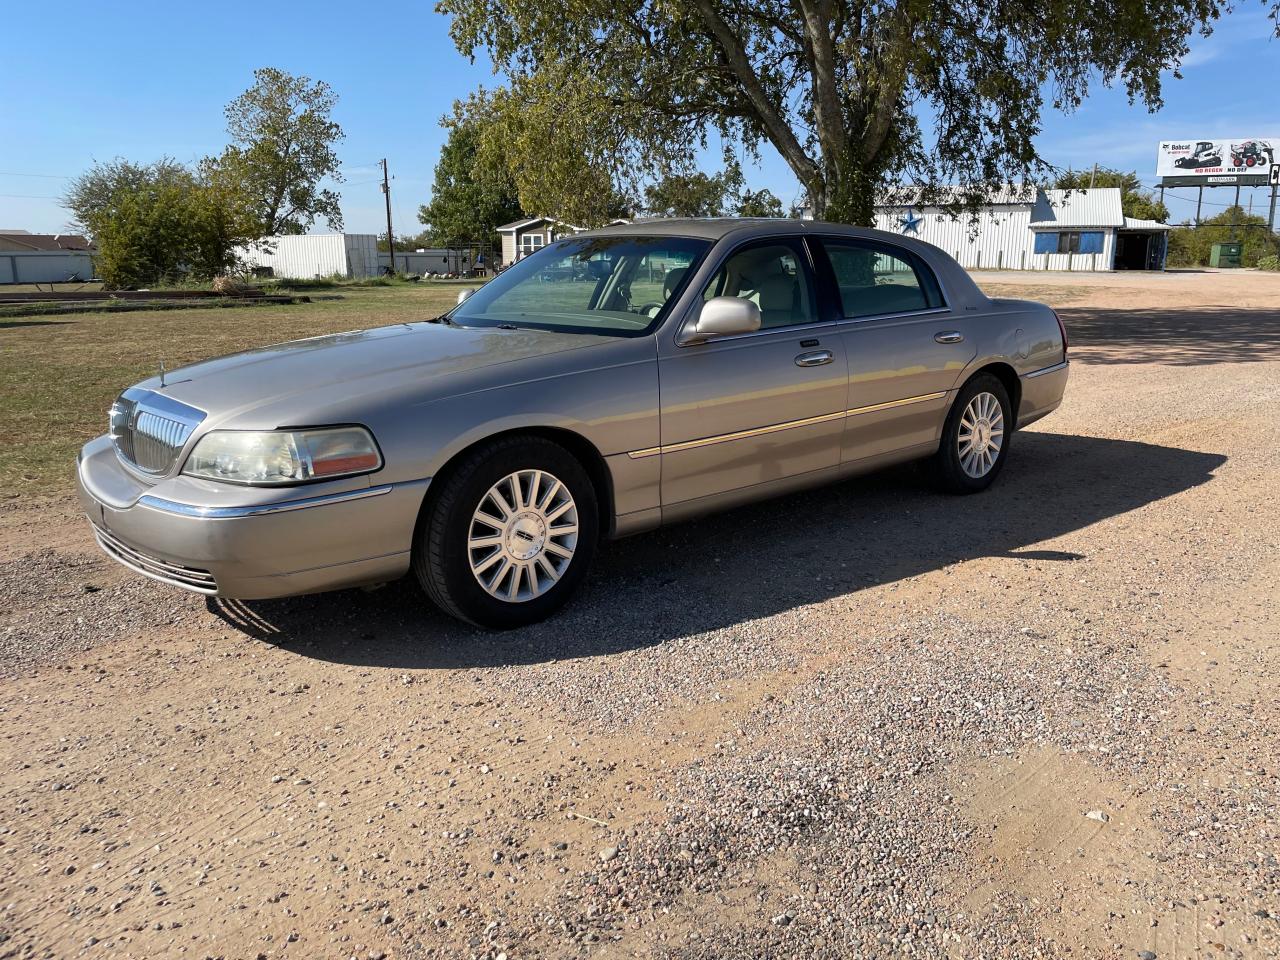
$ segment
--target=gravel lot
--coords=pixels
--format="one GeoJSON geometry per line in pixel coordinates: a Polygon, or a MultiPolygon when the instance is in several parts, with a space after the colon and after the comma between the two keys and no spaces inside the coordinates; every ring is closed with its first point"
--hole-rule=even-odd
{"type": "Polygon", "coordinates": [[[471,632],[432,612],[410,584],[285,601],[211,603],[134,578],[99,556],[70,499],[0,502],[0,957],[484,957],[1180,958],[1280,956],[1280,629],[1280,278],[1241,272],[1148,276],[981,275],[998,295],[1033,295],[1059,305],[1072,336],[1072,379],[1063,409],[1016,438],[1004,476],[980,498],[940,498],[909,467],[608,545],[583,598],[553,622],[505,636],[471,632]]]}

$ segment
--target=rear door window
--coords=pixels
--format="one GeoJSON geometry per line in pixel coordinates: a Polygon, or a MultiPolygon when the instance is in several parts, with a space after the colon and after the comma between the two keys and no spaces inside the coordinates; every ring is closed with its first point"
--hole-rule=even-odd
{"type": "Polygon", "coordinates": [[[944,305],[939,285],[931,270],[917,257],[903,249],[870,241],[823,239],[821,243],[832,268],[839,294],[842,315],[846,318],[868,317],[938,308],[944,305]]]}

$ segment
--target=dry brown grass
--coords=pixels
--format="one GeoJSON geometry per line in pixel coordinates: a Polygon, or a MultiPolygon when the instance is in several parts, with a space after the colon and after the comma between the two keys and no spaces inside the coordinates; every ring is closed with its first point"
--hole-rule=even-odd
{"type": "Polygon", "coordinates": [[[343,288],[340,298],[295,305],[79,314],[63,317],[11,317],[0,320],[0,497],[67,493],[71,488],[76,451],[83,443],[104,431],[108,407],[121,389],[156,372],[161,360],[170,369],[202,359],[287,340],[434,317],[456,299],[457,285],[424,284],[343,288]]]}

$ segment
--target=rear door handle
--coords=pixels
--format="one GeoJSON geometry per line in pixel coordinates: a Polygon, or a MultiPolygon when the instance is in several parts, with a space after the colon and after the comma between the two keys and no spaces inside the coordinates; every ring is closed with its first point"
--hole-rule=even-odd
{"type": "Polygon", "coordinates": [[[821,350],[801,354],[795,357],[795,365],[802,367],[813,367],[833,362],[833,352],[829,350],[821,350]]]}
{"type": "Polygon", "coordinates": [[[935,334],[934,337],[935,341],[941,344],[959,343],[965,339],[959,331],[943,331],[935,334]]]}

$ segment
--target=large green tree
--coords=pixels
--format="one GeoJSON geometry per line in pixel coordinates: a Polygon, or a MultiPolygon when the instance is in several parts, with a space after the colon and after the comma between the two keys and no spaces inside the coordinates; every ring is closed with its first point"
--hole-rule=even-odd
{"type": "Polygon", "coordinates": [[[669,173],[644,188],[645,209],[650,215],[662,217],[717,217],[733,215],[743,217],[780,217],[784,215],[781,201],[768,189],[753,191],[745,187],[741,167],[730,161],[720,173],[709,175],[700,171],[689,173],[669,173]]]}
{"type": "Polygon", "coordinates": [[[338,99],[328,84],[268,67],[254,70],[254,85],[226,106],[227,132],[233,141],[218,158],[206,161],[206,174],[236,185],[236,189],[251,198],[260,224],[260,237],[304,233],[321,217],[333,230],[343,229],[338,193],[321,185],[327,180],[342,182],[335,146],[344,136],[341,126],[330,117],[338,99]]]}
{"type": "Polygon", "coordinates": [[[1137,0],[1127,3],[1056,0],[1006,3],[981,0],[683,0],[438,0],[437,9],[452,17],[451,34],[462,53],[486,52],[512,82],[480,103],[524,131],[513,146],[521,200],[549,210],[574,203],[574,193],[599,189],[591,178],[579,179],[581,153],[623,186],[691,167],[710,130],[749,149],[770,143],[790,166],[820,218],[870,224],[876,195],[910,180],[937,196],[976,205],[988,190],[1007,182],[1037,178],[1049,172],[1034,143],[1044,108],[1076,109],[1096,82],[1121,85],[1132,100],[1155,110],[1161,103],[1162,73],[1177,67],[1195,30],[1207,31],[1230,0],[1137,0]],[[958,193],[938,189],[949,182],[965,188],[958,193]]]}
{"type": "Polygon", "coordinates": [[[237,247],[256,239],[258,223],[250,204],[224,181],[212,179],[166,158],[150,165],[120,160],[96,165],[73,181],[64,201],[76,221],[97,244],[96,269],[109,288],[129,288],[185,279],[209,279],[235,267],[237,247]]]}
{"type": "Polygon", "coordinates": [[[1093,187],[1120,188],[1122,211],[1125,216],[1166,222],[1169,216],[1168,208],[1150,192],[1144,189],[1136,172],[1122,171],[1104,167],[1098,167],[1093,169],[1075,170],[1068,169],[1057,176],[1055,186],[1060,189],[1083,190],[1093,187]]]}
{"type": "Polygon", "coordinates": [[[644,193],[646,211],[652,215],[662,217],[716,217],[725,216],[733,187],[730,174],[724,173],[709,175],[698,171],[691,173],[673,173],[646,187],[644,193]]]}
{"type": "Polygon", "coordinates": [[[426,232],[433,246],[496,242],[496,226],[521,218],[522,213],[516,187],[500,151],[481,160],[482,124],[479,120],[451,118],[447,123],[450,132],[435,167],[431,201],[419,208],[419,220],[429,228],[426,232]]]}

